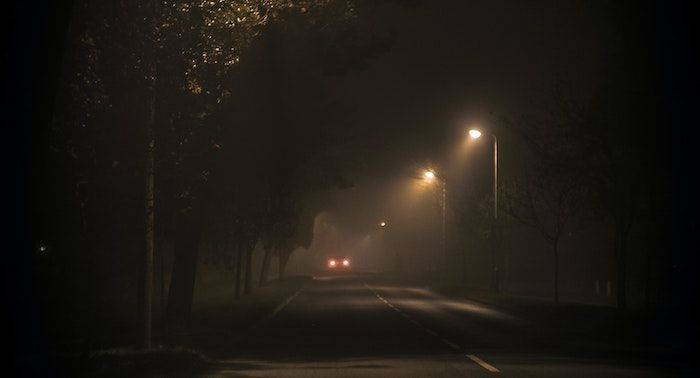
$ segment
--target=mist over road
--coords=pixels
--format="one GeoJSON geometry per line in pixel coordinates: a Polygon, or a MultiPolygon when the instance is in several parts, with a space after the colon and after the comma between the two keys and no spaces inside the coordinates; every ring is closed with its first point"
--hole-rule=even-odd
{"type": "Polygon", "coordinates": [[[592,335],[588,340],[582,334],[575,338],[567,331],[548,329],[503,309],[493,307],[474,301],[448,299],[425,288],[400,283],[390,278],[372,274],[348,274],[316,277],[271,318],[244,339],[232,350],[221,350],[217,374],[240,374],[244,376],[306,377],[313,376],[355,377],[362,376],[444,376],[451,377],[500,375],[523,377],[535,376],[618,377],[684,376],[681,369],[659,359],[652,351],[632,350],[609,343],[602,347],[592,335]],[[227,354],[236,358],[227,359],[227,354]]]}

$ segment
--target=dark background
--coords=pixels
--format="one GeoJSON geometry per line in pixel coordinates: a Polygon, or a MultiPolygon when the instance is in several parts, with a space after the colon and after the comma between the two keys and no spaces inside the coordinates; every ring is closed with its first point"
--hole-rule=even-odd
{"type": "MultiPolygon", "coordinates": [[[[346,89],[347,98],[363,97],[364,108],[355,115],[361,118],[373,113],[372,121],[358,122],[371,131],[363,134],[373,136],[363,147],[370,151],[381,148],[406,151],[429,157],[448,142],[454,130],[448,128],[436,133],[421,126],[428,122],[456,125],[468,114],[478,114],[487,120],[490,112],[502,113],[519,112],[523,106],[503,91],[522,92],[529,88],[527,82],[518,82],[534,72],[546,72],[548,63],[559,65],[542,55],[548,46],[538,46],[535,41],[505,39],[496,35],[483,46],[460,51],[475,57],[474,70],[526,56],[521,72],[495,78],[474,77],[463,70],[464,76],[454,76],[455,69],[464,59],[457,54],[445,53],[448,58],[438,55],[469,41],[469,35],[488,27],[494,19],[509,25],[512,20],[494,13],[491,18],[470,18],[470,5],[453,5],[458,11],[426,6],[428,12],[445,12],[432,16],[433,21],[458,17],[462,21],[410,26],[399,15],[393,21],[398,29],[408,30],[416,35],[399,35],[399,45],[362,75],[362,79],[346,89]],[[487,50],[506,42],[520,46],[493,60],[479,61],[480,48],[487,50]],[[491,103],[476,104],[474,110],[458,114],[464,102],[489,91],[493,92],[491,103]],[[402,64],[403,59],[414,55],[405,50],[418,45],[425,48],[411,64],[402,64]],[[423,74],[423,78],[411,78],[411,90],[390,90],[402,86],[406,76],[423,74]],[[414,108],[399,119],[390,117],[398,108],[414,108]],[[409,46],[400,43],[403,38],[410,38],[417,45],[409,46]],[[462,99],[454,94],[465,87],[469,89],[462,99]],[[443,29],[441,25],[461,25],[459,30],[443,29]],[[366,85],[376,84],[376,90],[366,93],[366,85]],[[456,34],[462,37],[451,41],[456,34]],[[393,97],[401,92],[404,97],[393,97]],[[388,147],[381,147],[390,140],[388,147]]],[[[5,72],[4,111],[6,137],[3,159],[10,176],[6,181],[11,203],[9,237],[10,245],[4,249],[4,290],[8,309],[14,325],[11,329],[17,350],[42,349],[38,317],[43,316],[32,299],[35,295],[30,252],[34,247],[34,223],[42,212],[36,208],[37,177],[45,173],[39,163],[44,153],[40,139],[50,120],[70,12],[71,2],[40,1],[28,3],[16,3],[5,13],[3,67],[5,72]]],[[[639,15],[640,29],[653,42],[640,50],[652,57],[655,84],[663,104],[664,123],[658,126],[658,147],[669,158],[665,163],[669,174],[672,205],[668,220],[675,249],[684,251],[676,269],[677,275],[688,277],[686,298],[696,298],[698,259],[696,158],[698,65],[693,9],[689,2],[645,2],[648,13],[639,15]]],[[[569,51],[556,56],[571,57],[571,72],[588,64],[586,50],[596,51],[607,46],[586,46],[587,34],[583,31],[580,44],[572,43],[569,51]]],[[[379,160],[363,173],[372,177],[397,168],[396,160],[406,159],[405,155],[395,154],[379,160]]],[[[496,68],[484,72],[496,76],[506,72],[496,68]]],[[[530,25],[546,34],[547,26],[530,25]]],[[[406,12],[423,12],[409,8],[406,12]]],[[[488,14],[495,10],[480,10],[488,14]]]]}

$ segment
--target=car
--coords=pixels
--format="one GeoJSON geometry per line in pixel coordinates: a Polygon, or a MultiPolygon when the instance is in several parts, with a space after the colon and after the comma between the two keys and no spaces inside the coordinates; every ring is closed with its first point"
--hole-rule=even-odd
{"type": "Polygon", "coordinates": [[[333,271],[345,271],[349,270],[351,266],[351,260],[347,257],[329,257],[326,266],[328,270],[333,271]]]}

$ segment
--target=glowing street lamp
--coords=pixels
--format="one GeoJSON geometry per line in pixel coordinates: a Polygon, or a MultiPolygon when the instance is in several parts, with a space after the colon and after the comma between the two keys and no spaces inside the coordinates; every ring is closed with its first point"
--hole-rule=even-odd
{"type": "MultiPolygon", "coordinates": [[[[386,244],[385,240],[385,236],[388,231],[387,226],[388,228],[388,221],[384,220],[379,222],[380,230],[377,231],[382,248],[381,250],[386,257],[388,262],[390,251],[386,244]]],[[[394,253],[395,263],[395,267],[397,270],[400,265],[400,257],[397,249],[395,249],[395,255],[394,253]]]]}
{"type": "MultiPolygon", "coordinates": [[[[497,137],[493,134],[491,134],[493,138],[494,142],[494,170],[493,179],[494,177],[493,187],[494,207],[493,211],[494,219],[497,219],[497,213],[498,205],[497,207],[498,197],[498,189],[497,191],[498,183],[498,146],[497,137]]],[[[472,139],[477,139],[482,136],[482,132],[477,129],[470,129],[468,133],[472,139]]]]}
{"type": "Polygon", "coordinates": [[[445,179],[437,176],[433,170],[427,169],[423,175],[425,180],[429,182],[433,182],[433,180],[437,180],[441,185],[442,197],[441,205],[442,215],[442,223],[441,227],[442,239],[442,251],[445,261],[445,270],[447,270],[447,263],[446,240],[446,183],[445,179]]]}

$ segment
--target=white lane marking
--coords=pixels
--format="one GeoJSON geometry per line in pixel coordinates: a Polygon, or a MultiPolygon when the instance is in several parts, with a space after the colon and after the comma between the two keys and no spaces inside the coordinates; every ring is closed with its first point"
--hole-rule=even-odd
{"type": "Polygon", "coordinates": [[[460,346],[444,338],[441,338],[437,333],[430,329],[426,327],[416,320],[412,318],[407,314],[405,313],[399,308],[393,305],[379,294],[370,286],[366,283],[363,285],[374,294],[378,298],[387,305],[409,321],[417,327],[423,330],[433,336],[440,339],[443,343],[447,345],[454,350],[459,350],[462,348],[460,346]]]}
{"type": "Polygon", "coordinates": [[[440,338],[440,340],[451,348],[455,350],[459,350],[460,348],[460,346],[452,342],[451,341],[444,338],[440,338]]]}
{"type": "Polygon", "coordinates": [[[274,317],[274,316],[287,306],[290,302],[300,294],[303,289],[303,285],[302,287],[284,301],[277,306],[269,317],[270,318],[274,317]]]}
{"type": "Polygon", "coordinates": [[[498,373],[501,371],[500,370],[484,361],[478,357],[474,355],[470,354],[467,354],[466,357],[467,357],[485,369],[493,373],[498,373]]]}
{"type": "Polygon", "coordinates": [[[276,306],[274,310],[247,330],[234,339],[238,341],[245,339],[249,335],[261,328],[264,324],[271,320],[274,317],[281,311],[295,298],[301,293],[305,286],[304,284],[293,294],[287,298],[282,302],[276,306]]]}

